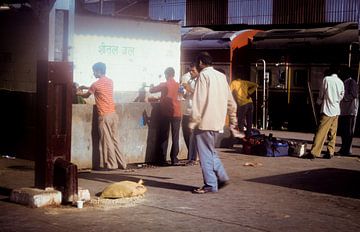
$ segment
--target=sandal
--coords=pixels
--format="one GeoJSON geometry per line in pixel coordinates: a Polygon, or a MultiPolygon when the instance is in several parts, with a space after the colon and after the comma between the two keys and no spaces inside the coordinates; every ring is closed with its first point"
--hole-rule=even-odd
{"type": "Polygon", "coordinates": [[[198,162],[193,160],[191,160],[186,163],[187,166],[191,166],[198,165],[198,162]]]}
{"type": "Polygon", "coordinates": [[[209,188],[204,187],[196,189],[195,190],[194,188],[193,193],[198,194],[213,193],[213,191],[209,188]]]}

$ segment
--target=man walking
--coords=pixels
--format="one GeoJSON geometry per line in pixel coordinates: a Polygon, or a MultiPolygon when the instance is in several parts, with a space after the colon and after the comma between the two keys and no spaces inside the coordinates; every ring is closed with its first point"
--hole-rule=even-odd
{"type": "Polygon", "coordinates": [[[223,130],[225,123],[226,114],[228,113],[230,120],[230,127],[233,128],[237,125],[236,112],[236,105],[227,82],[226,76],[212,67],[212,57],[206,53],[201,53],[196,59],[196,64],[197,68],[200,72],[193,96],[193,104],[191,120],[189,127],[194,130],[195,142],[199,156],[204,180],[204,186],[193,191],[199,194],[211,192],[216,192],[228,183],[229,178],[215,148],[215,142],[217,133],[223,130]]]}
{"type": "Polygon", "coordinates": [[[101,159],[100,162],[100,168],[115,169],[119,168],[126,169],[127,163],[124,155],[120,152],[119,147],[118,122],[118,117],[115,111],[115,105],[113,99],[113,81],[105,76],[106,72],[106,64],[99,62],[92,66],[94,77],[99,79],[89,87],[81,86],[76,94],[87,99],[90,95],[94,94],[97,109],[99,117],[98,126],[100,138],[99,145],[101,159]],[[81,91],[86,88],[88,91],[84,93],[81,91]]]}

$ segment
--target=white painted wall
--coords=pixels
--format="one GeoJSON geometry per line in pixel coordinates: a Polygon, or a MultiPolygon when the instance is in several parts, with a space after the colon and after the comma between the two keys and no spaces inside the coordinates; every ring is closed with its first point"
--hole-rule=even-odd
{"type": "Polygon", "coordinates": [[[76,16],[75,21],[74,46],[74,81],[82,85],[91,85],[95,80],[92,71],[92,65],[97,62],[104,62],[107,66],[107,76],[111,78],[114,82],[114,87],[115,91],[127,92],[128,91],[138,91],[144,81],[148,85],[158,83],[165,80],[163,72],[169,66],[174,67],[176,74],[175,79],[178,80],[180,73],[180,25],[173,23],[158,22],[116,18],[100,16],[76,16]]]}

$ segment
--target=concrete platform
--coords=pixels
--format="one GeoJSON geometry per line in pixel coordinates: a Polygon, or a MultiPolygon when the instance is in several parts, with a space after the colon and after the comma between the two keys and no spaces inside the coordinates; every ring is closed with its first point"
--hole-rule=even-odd
{"type": "MultiPolygon", "coordinates": [[[[10,189],[32,186],[34,182],[33,163],[22,160],[0,159],[0,231],[70,231],[75,229],[81,231],[235,231],[360,231],[360,138],[354,140],[354,157],[335,157],[329,160],[325,159],[308,160],[292,157],[265,157],[241,154],[235,149],[218,149],[220,156],[231,179],[231,184],[217,193],[200,195],[191,194],[191,190],[202,185],[202,178],[200,166],[170,167],[155,167],[147,165],[132,170],[102,171],[92,171],[79,173],[79,186],[89,189],[92,200],[84,205],[83,210],[72,206],[50,207],[32,209],[9,201],[10,189]],[[143,179],[148,190],[143,197],[102,202],[95,196],[111,183],[124,180],[136,181],[143,179]]],[[[274,136],[307,140],[311,142],[313,135],[309,134],[282,132],[273,132],[274,136]]]]}

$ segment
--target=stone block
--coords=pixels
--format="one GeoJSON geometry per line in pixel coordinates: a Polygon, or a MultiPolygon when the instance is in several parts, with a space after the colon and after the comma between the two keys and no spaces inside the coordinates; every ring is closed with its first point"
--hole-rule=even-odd
{"type": "Polygon", "coordinates": [[[10,197],[10,201],[21,204],[26,205],[30,207],[36,208],[41,207],[53,205],[60,205],[62,200],[62,197],[61,192],[50,188],[43,190],[44,189],[31,188],[23,187],[25,188],[14,189],[12,192],[10,197]]]}

